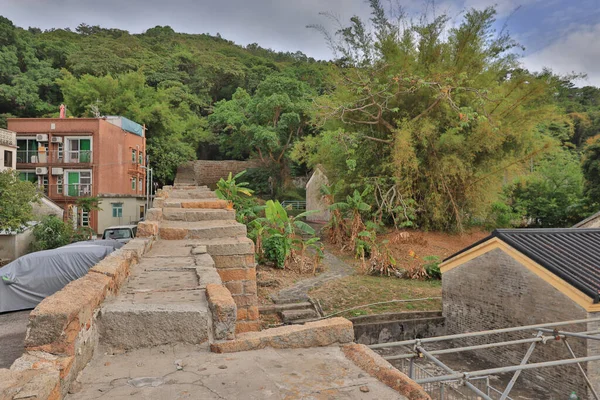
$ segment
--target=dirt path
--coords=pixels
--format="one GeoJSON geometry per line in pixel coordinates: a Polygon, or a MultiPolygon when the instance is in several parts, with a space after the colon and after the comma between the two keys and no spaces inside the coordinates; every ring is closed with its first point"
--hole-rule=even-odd
{"type": "Polygon", "coordinates": [[[321,286],[327,282],[345,277],[354,274],[355,269],[325,249],[322,262],[327,268],[327,272],[321,274],[317,276],[306,279],[296,282],[293,286],[282,289],[276,294],[271,296],[274,303],[290,303],[308,301],[308,293],[310,290],[321,286]]]}

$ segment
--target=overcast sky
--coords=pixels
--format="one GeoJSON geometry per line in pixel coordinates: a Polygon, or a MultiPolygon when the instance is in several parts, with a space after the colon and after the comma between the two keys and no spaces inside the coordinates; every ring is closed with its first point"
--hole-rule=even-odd
{"type": "MultiPolygon", "coordinates": [[[[0,0],[0,14],[10,19],[18,26],[26,28],[32,26],[44,29],[69,27],[73,29],[81,23],[117,28],[139,33],[157,25],[169,25],[178,32],[220,34],[225,38],[243,45],[255,42],[263,47],[286,51],[299,51],[316,58],[331,58],[330,53],[323,39],[317,31],[307,29],[305,25],[328,22],[318,12],[333,12],[344,22],[354,15],[369,17],[369,8],[364,0],[117,0],[0,0]]],[[[539,70],[545,66],[564,74],[573,72],[588,73],[588,80],[580,83],[600,86],[600,0],[444,0],[435,2],[435,13],[445,12],[458,21],[463,10],[469,7],[479,8],[496,4],[499,14],[499,25],[506,21],[513,36],[526,47],[523,62],[528,69],[539,70]]],[[[423,13],[425,0],[397,0],[412,12],[423,13]]]]}

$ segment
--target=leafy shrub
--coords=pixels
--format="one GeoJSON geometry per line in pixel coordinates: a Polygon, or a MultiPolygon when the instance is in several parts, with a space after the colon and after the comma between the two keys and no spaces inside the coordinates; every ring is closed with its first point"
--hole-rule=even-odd
{"type": "Polygon", "coordinates": [[[263,255],[266,260],[274,262],[275,266],[282,269],[285,267],[286,260],[288,256],[288,252],[289,250],[287,245],[286,240],[283,236],[279,235],[273,235],[265,239],[263,243],[263,255]]]}
{"type": "Polygon", "coordinates": [[[48,216],[43,218],[41,222],[34,227],[33,232],[34,240],[32,244],[32,250],[35,251],[48,250],[64,246],[72,242],[74,234],[72,225],[55,216],[48,216]]]}
{"type": "Polygon", "coordinates": [[[437,256],[426,256],[422,258],[426,262],[423,267],[430,279],[440,280],[442,277],[439,265],[441,263],[441,259],[437,256]]]}
{"type": "Polygon", "coordinates": [[[491,205],[491,210],[485,223],[486,229],[490,230],[502,228],[511,228],[519,225],[521,220],[523,219],[523,213],[513,209],[512,207],[503,202],[496,202],[491,205]]]}

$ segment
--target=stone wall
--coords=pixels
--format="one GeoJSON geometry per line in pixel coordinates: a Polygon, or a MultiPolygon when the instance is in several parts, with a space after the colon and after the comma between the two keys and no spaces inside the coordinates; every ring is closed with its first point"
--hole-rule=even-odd
{"type": "Polygon", "coordinates": [[[0,262],[7,263],[16,259],[26,254],[30,251],[30,246],[34,239],[32,226],[19,234],[0,235],[0,262]]]}
{"type": "MultiPolygon", "coordinates": [[[[447,334],[454,334],[544,323],[582,319],[589,317],[586,311],[556,289],[547,283],[500,249],[495,249],[444,273],[442,281],[443,287],[443,314],[446,319],[447,334]]],[[[567,398],[572,391],[576,391],[581,398],[586,398],[586,385],[576,366],[570,365],[524,371],[521,377],[532,383],[550,391],[548,400],[567,398]]],[[[491,366],[519,365],[530,344],[523,344],[478,350],[475,356],[489,362],[491,366]]],[[[550,341],[546,344],[538,344],[529,362],[533,363],[561,359],[571,358],[562,342],[550,341]]],[[[464,339],[457,341],[456,345],[476,345],[496,341],[507,341],[532,337],[537,332],[531,331],[464,339]]],[[[588,354],[585,341],[573,338],[569,341],[578,357],[588,354]]],[[[577,326],[566,326],[562,328],[567,331],[584,331],[588,328],[581,324],[577,326]]]]}
{"type": "Polygon", "coordinates": [[[237,161],[228,160],[220,161],[198,160],[192,162],[196,185],[200,186],[205,185],[213,189],[214,189],[217,182],[222,178],[226,178],[230,172],[234,175],[242,171],[247,169],[260,167],[262,165],[259,160],[237,161]]]}
{"type": "Polygon", "coordinates": [[[445,333],[445,321],[440,310],[431,312],[413,312],[393,313],[355,317],[350,319],[353,323],[355,337],[357,343],[368,345],[383,343],[444,335],[445,333]]]}
{"type": "Polygon", "coordinates": [[[6,376],[6,380],[0,380],[0,393],[8,393],[8,398],[57,399],[63,398],[68,392],[70,385],[92,357],[98,343],[98,330],[96,321],[100,306],[105,299],[116,294],[129,274],[130,269],[152,245],[153,238],[147,239],[134,239],[122,248],[112,253],[91,269],[87,275],[70,283],[60,291],[42,301],[30,314],[23,356],[15,361],[9,370],[0,370],[0,376],[6,376]]]}
{"type": "Polygon", "coordinates": [[[328,222],[330,218],[329,206],[323,200],[323,196],[321,190],[322,186],[329,183],[327,178],[320,166],[317,166],[314,171],[310,179],[306,185],[306,211],[319,211],[306,217],[307,220],[313,222],[328,222]]]}

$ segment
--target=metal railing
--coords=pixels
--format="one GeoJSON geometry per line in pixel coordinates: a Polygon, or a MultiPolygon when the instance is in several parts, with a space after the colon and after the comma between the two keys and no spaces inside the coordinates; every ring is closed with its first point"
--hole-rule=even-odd
{"type": "Polygon", "coordinates": [[[305,210],[306,208],[306,201],[288,201],[288,200],[281,202],[281,204],[284,208],[286,208],[294,210],[305,210]]]}
{"type": "MultiPolygon", "coordinates": [[[[463,381],[459,380],[450,380],[441,382],[431,382],[422,384],[423,389],[430,395],[433,400],[478,400],[482,397],[463,385],[463,381]]],[[[401,359],[396,361],[395,366],[400,366],[399,369],[413,380],[421,380],[437,376],[415,363],[410,367],[410,361],[406,359],[401,359]]],[[[475,377],[469,381],[482,392],[494,400],[500,399],[502,392],[493,387],[489,383],[489,376],[484,377],[475,377]]],[[[505,400],[514,400],[507,396],[505,400]]]]}
{"type": "Polygon", "coordinates": [[[92,184],[64,184],[60,185],[58,184],[54,184],[50,186],[50,192],[49,194],[51,198],[62,197],[88,197],[92,195],[92,184]]]}
{"type": "Polygon", "coordinates": [[[20,164],[87,164],[92,163],[92,151],[87,150],[73,151],[59,151],[55,150],[51,151],[17,150],[17,163],[20,164]]]}
{"type": "Polygon", "coordinates": [[[11,131],[10,131],[0,128],[0,144],[10,146],[16,146],[16,133],[11,131]]]}

